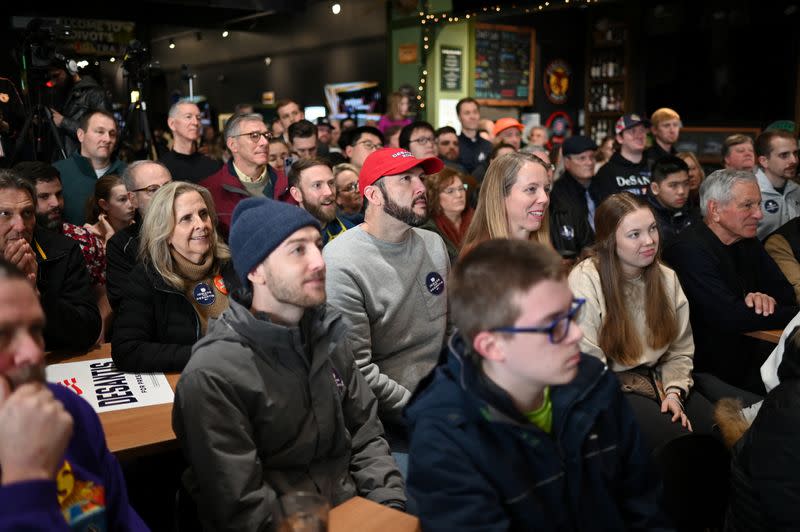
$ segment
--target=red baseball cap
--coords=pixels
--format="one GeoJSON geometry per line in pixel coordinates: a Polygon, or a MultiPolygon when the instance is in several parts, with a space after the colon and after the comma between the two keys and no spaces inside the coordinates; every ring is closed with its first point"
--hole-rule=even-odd
{"type": "Polygon", "coordinates": [[[366,158],[359,175],[359,189],[362,195],[366,187],[370,186],[383,176],[399,174],[418,166],[423,169],[424,174],[434,174],[444,169],[444,164],[440,159],[433,157],[422,159],[418,159],[407,150],[398,148],[383,148],[375,151],[366,158]]]}

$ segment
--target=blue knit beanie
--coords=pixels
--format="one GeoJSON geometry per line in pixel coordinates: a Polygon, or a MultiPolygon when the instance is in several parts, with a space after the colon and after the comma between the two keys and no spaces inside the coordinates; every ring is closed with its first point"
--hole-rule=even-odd
{"type": "Polygon", "coordinates": [[[234,267],[244,286],[248,285],[247,275],[286,239],[296,231],[309,225],[320,229],[320,224],[311,214],[299,207],[262,197],[252,197],[239,202],[233,211],[229,241],[234,267]]]}

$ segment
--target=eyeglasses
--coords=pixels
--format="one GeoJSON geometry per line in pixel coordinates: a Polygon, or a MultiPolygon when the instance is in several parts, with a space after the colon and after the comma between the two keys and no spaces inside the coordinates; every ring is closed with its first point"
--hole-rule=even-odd
{"type": "Polygon", "coordinates": [[[357,193],[359,190],[358,182],[354,182],[350,184],[343,187],[341,187],[337,188],[338,192],[342,192],[357,193]]]}
{"type": "Polygon", "coordinates": [[[145,192],[149,195],[151,195],[155,193],[162,185],[155,184],[145,187],[141,188],[130,191],[130,192],[134,193],[139,192],[145,192]]]}
{"type": "Polygon", "coordinates": [[[453,195],[460,192],[466,192],[468,189],[468,184],[465,183],[459,186],[449,187],[448,188],[443,190],[442,193],[448,195],[453,195]]]}
{"type": "Polygon", "coordinates": [[[524,333],[547,333],[551,344],[558,344],[562,342],[568,334],[570,324],[579,312],[586,300],[582,298],[573,298],[571,305],[570,310],[562,316],[558,317],[549,325],[545,327],[499,327],[490,329],[490,332],[511,333],[509,334],[524,333]]]}
{"type": "Polygon", "coordinates": [[[411,140],[409,140],[409,143],[414,143],[414,142],[418,143],[422,146],[425,146],[434,142],[434,137],[430,136],[426,137],[421,137],[417,139],[411,140]]]}
{"type": "Polygon", "coordinates": [[[356,145],[362,144],[367,150],[372,151],[377,150],[383,148],[383,145],[379,143],[374,143],[368,140],[361,140],[363,141],[356,142],[356,145]]]}
{"type": "Polygon", "coordinates": [[[262,137],[267,141],[271,140],[273,137],[271,133],[266,131],[259,132],[255,130],[254,132],[244,133],[232,136],[232,138],[246,136],[254,143],[258,143],[262,137]]]}

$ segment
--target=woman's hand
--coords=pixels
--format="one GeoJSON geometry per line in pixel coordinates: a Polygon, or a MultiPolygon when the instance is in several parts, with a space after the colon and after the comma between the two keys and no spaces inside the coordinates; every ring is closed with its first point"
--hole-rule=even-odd
{"type": "Polygon", "coordinates": [[[98,221],[95,225],[86,224],[83,226],[95,235],[98,236],[104,246],[116,232],[108,221],[105,214],[100,214],[98,217],[98,221]]]}
{"type": "Polygon", "coordinates": [[[682,426],[686,428],[691,432],[692,430],[691,424],[683,409],[683,404],[679,396],[676,392],[669,392],[666,396],[661,405],[661,412],[666,413],[668,412],[672,414],[672,422],[680,421],[682,426]]]}

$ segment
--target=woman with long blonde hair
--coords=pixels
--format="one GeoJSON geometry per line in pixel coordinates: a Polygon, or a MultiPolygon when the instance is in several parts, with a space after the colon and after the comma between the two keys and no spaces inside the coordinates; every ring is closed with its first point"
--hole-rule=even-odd
{"type": "Polygon", "coordinates": [[[496,238],[507,238],[531,240],[550,245],[548,208],[551,183],[546,164],[539,158],[530,154],[515,152],[497,158],[490,165],[483,180],[477,207],[470,225],[464,237],[461,253],[461,257],[483,241],[496,238]]]}
{"type": "Polygon", "coordinates": [[[579,263],[569,275],[569,283],[576,298],[586,299],[584,308],[577,320],[584,333],[580,350],[604,360],[618,375],[631,405],[649,444],[653,448],[693,428],[709,433],[713,424],[711,404],[697,392],[692,393],[694,344],[689,319],[689,304],[675,272],[662,264],[659,258],[659,233],[653,212],[642,200],[628,193],[613,194],[599,205],[595,215],[596,241],[592,256],[579,263]]]}
{"type": "Polygon", "coordinates": [[[209,319],[218,317],[228,306],[228,294],[239,285],[230,258],[230,252],[216,232],[217,220],[213,200],[207,189],[192,183],[175,181],[162,186],[154,193],[143,220],[140,235],[139,262],[132,271],[119,309],[112,340],[112,356],[118,369],[130,372],[182,371],[189,359],[192,345],[205,333],[209,319]]]}

